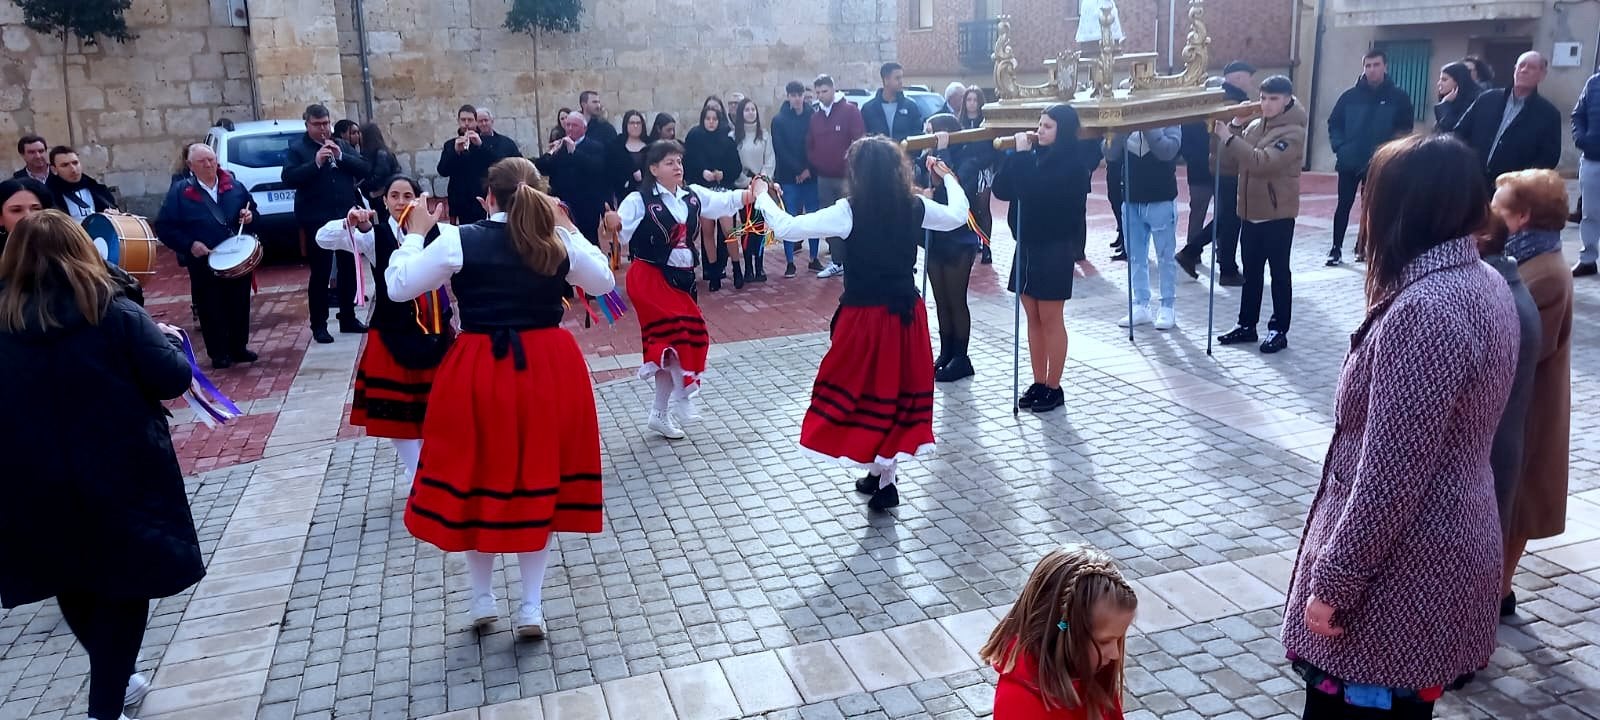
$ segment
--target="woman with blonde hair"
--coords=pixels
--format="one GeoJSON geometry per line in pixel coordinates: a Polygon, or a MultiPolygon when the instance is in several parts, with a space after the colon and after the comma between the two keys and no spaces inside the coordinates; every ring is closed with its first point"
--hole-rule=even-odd
{"type": "Polygon", "coordinates": [[[491,583],[496,553],[516,553],[521,567],[522,595],[514,626],[518,637],[543,637],[542,588],[553,532],[598,533],[602,526],[601,463],[596,406],[588,368],[575,338],[560,325],[573,285],[592,296],[609,292],[615,284],[607,258],[579,232],[550,196],[531,161],[509,157],[490,166],[483,206],[488,218],[465,228],[438,224],[444,211],[427,212],[426,195],[411,205],[402,245],[391,256],[385,278],[390,299],[402,303],[449,283],[458,301],[462,331],[437,369],[423,424],[421,460],[404,516],[412,535],[447,552],[466,552],[472,595],[472,623],[482,629],[498,619],[497,602],[491,583]],[[431,243],[423,240],[437,225],[441,231],[431,243]]]}
{"type": "Polygon", "coordinates": [[[178,398],[190,387],[192,376],[177,328],[156,323],[120,290],[82,227],[58,210],[43,210],[17,222],[0,260],[0,371],[10,380],[0,384],[0,448],[8,459],[0,484],[7,502],[0,503],[0,604],[9,609],[54,597],[69,628],[87,652],[90,666],[88,716],[92,719],[119,720],[124,705],[141,698],[149,683],[134,672],[152,600],[178,594],[201,580],[205,570],[182,476],[171,440],[167,413],[160,401],[178,398]]]}

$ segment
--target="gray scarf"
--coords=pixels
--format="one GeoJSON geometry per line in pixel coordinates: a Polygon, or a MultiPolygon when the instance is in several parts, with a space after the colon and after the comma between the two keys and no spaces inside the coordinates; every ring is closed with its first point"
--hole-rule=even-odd
{"type": "Polygon", "coordinates": [[[1509,237],[1506,244],[1506,254],[1511,256],[1520,264],[1540,255],[1550,252],[1559,251],[1561,244],[1560,232],[1554,231],[1525,229],[1509,237]]]}

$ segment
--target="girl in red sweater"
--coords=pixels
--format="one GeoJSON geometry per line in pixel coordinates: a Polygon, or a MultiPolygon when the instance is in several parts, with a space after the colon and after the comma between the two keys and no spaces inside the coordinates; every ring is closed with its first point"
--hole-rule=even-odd
{"type": "Polygon", "coordinates": [[[1015,604],[997,627],[981,651],[981,658],[995,667],[1000,676],[995,699],[993,720],[1123,720],[1121,705],[1125,636],[1134,618],[1138,598],[1108,554],[1089,546],[1054,549],[1039,562],[1015,604]]]}

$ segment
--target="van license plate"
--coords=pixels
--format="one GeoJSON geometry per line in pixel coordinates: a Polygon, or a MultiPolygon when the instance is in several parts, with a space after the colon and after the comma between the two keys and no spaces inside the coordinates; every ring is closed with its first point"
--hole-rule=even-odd
{"type": "Polygon", "coordinates": [[[268,191],[267,196],[268,202],[292,202],[295,197],[295,190],[280,190],[268,191]]]}

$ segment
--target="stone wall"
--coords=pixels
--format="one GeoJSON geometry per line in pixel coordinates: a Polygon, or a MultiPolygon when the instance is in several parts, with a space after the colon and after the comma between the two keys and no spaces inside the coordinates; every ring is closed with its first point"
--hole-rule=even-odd
{"type": "Polygon", "coordinates": [[[245,32],[229,26],[225,5],[199,0],[135,0],[126,17],[139,38],[124,44],[108,42],[86,47],[71,39],[64,55],[61,40],[37,34],[22,25],[21,10],[12,2],[0,2],[0,132],[12,167],[21,167],[20,159],[10,154],[16,136],[35,131],[53,144],[75,144],[90,174],[120,189],[132,209],[152,213],[151,197],[165,192],[181,146],[202,139],[216,116],[247,117],[252,113],[245,32]]]}

